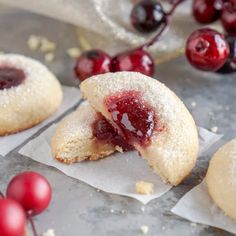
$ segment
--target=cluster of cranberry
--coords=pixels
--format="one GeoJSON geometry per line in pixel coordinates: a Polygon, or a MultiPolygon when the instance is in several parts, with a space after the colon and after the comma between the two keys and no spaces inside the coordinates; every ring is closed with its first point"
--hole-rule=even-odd
{"type": "Polygon", "coordinates": [[[51,198],[51,188],[49,182],[41,175],[35,172],[28,171],[19,174],[14,177],[7,186],[6,197],[0,192],[0,236],[23,236],[25,232],[27,221],[28,220],[31,224],[34,236],[37,236],[36,230],[33,222],[32,217],[39,214],[45,210],[48,206],[50,202],[51,198]]]}
{"type": "MultiPolygon", "coordinates": [[[[78,79],[82,81],[91,76],[108,72],[127,71],[134,71],[139,72],[152,77],[154,73],[154,63],[150,53],[146,50],[157,41],[169,24],[171,16],[178,5],[185,0],[167,0],[172,7],[168,13],[164,11],[161,4],[154,0],[140,0],[133,8],[130,15],[130,19],[133,26],[136,30],[142,33],[148,33],[157,31],[156,35],[146,43],[136,48],[121,53],[113,57],[109,56],[106,52],[96,49],[84,52],[77,60],[74,69],[75,74],[78,79]]],[[[198,22],[204,24],[208,24],[220,19],[224,28],[229,35],[225,36],[218,32],[208,28],[195,31],[188,39],[186,47],[186,56],[190,63],[196,68],[207,71],[216,71],[220,73],[230,73],[236,71],[236,0],[193,0],[193,15],[198,22]]]]}
{"type": "Polygon", "coordinates": [[[161,4],[154,0],[142,0],[134,5],[130,15],[130,19],[133,26],[137,31],[144,33],[149,33],[155,31],[157,31],[156,35],[153,38],[143,45],[131,50],[123,52],[113,57],[109,56],[106,52],[96,49],[84,52],[77,60],[74,69],[75,74],[78,79],[82,81],[89,77],[93,75],[100,74],[108,72],[127,71],[133,71],[140,72],[144,74],[149,76],[153,76],[154,72],[154,63],[150,53],[146,50],[157,41],[169,23],[171,17],[176,7],[185,0],[168,0],[169,4],[171,4],[171,9],[168,13],[164,11],[161,4]]]}
{"type": "Polygon", "coordinates": [[[215,30],[208,28],[204,28],[196,31],[192,33],[187,42],[186,47],[186,56],[189,61],[195,68],[206,71],[215,71],[219,73],[229,73],[236,72],[236,0],[194,0],[193,5],[193,14],[195,18],[199,23],[204,24],[208,24],[220,19],[227,35],[225,36],[215,30]]]}

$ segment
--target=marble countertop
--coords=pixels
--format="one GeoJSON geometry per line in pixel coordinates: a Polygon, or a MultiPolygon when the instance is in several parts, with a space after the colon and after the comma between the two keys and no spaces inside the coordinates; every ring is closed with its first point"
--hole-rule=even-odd
{"type": "MultiPolygon", "coordinates": [[[[149,236],[177,236],[190,235],[194,236],[213,235],[227,236],[231,234],[218,229],[199,224],[195,225],[188,221],[174,215],[170,211],[180,197],[198,183],[204,174],[208,165],[209,155],[198,160],[198,164],[193,173],[182,185],[174,188],[159,199],[151,201],[148,205],[144,206],[136,200],[99,191],[81,182],[65,176],[57,170],[35,162],[17,153],[18,148],[4,157],[0,157],[0,189],[4,191],[10,178],[19,172],[30,169],[40,172],[48,178],[53,188],[53,200],[48,210],[36,218],[36,224],[39,234],[50,228],[54,228],[57,236],[109,236],[131,236],[142,235],[140,228],[143,224],[149,227],[149,236]]],[[[236,136],[235,118],[236,114],[236,74],[225,76],[200,72],[192,69],[183,56],[175,60],[158,66],[156,72],[156,78],[163,82],[180,96],[192,113],[198,125],[207,128],[218,127],[218,132],[224,134],[222,142],[236,136]]],[[[45,17],[22,11],[0,7],[0,51],[19,53],[27,55],[43,61],[43,55],[29,50],[27,44],[28,37],[32,34],[45,36],[56,42],[58,47],[55,60],[47,65],[60,79],[64,84],[73,85],[69,79],[72,75],[73,60],[66,55],[65,50],[78,45],[74,27],[45,17]]]]}

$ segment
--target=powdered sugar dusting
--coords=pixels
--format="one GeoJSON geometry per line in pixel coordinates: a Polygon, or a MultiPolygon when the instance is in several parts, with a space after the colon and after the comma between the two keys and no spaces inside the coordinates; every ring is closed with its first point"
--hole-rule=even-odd
{"type": "Polygon", "coordinates": [[[7,54],[3,55],[0,55],[0,65],[6,65],[15,67],[15,68],[23,70],[25,74],[26,78],[24,82],[20,85],[9,89],[0,90],[0,106],[4,106],[9,105],[13,100],[15,103],[16,96],[21,95],[23,100],[24,99],[29,96],[34,96],[41,93],[45,88],[46,85],[47,87],[47,81],[45,81],[49,75],[50,76],[55,77],[44,65],[33,59],[25,57],[26,56],[11,54],[7,54]]]}
{"type": "Polygon", "coordinates": [[[68,141],[69,141],[75,137],[80,137],[84,139],[89,139],[93,138],[92,129],[92,125],[94,121],[98,118],[98,113],[90,106],[88,102],[83,102],[77,109],[77,110],[67,116],[60,122],[56,132],[55,135],[54,139],[60,139],[62,144],[68,141]]]}
{"type": "Polygon", "coordinates": [[[228,173],[230,177],[231,178],[226,178],[232,182],[230,183],[236,186],[236,139],[233,139],[218,150],[216,154],[215,153],[216,158],[220,158],[221,160],[221,162],[223,162],[227,163],[228,173]]]}
{"type": "MultiPolygon", "coordinates": [[[[152,144],[145,150],[139,149],[143,156],[147,155],[150,166],[151,164],[155,168],[158,157],[162,155],[161,165],[168,171],[173,172],[173,168],[180,174],[185,172],[189,172],[195,162],[198,150],[198,138],[195,124],[190,114],[184,105],[173,92],[169,90],[166,86],[156,80],[136,72],[119,72],[115,73],[109,73],[102,75],[94,76],[88,79],[81,84],[81,90],[94,108],[110,119],[110,115],[104,106],[104,98],[118,92],[133,90],[141,92],[142,96],[142,99],[155,109],[158,118],[158,122],[166,127],[166,132],[159,133],[154,131],[152,138],[152,144]],[[150,153],[154,153],[154,156],[150,158],[150,153]]],[[[171,175],[175,175],[174,173],[168,173],[171,175]]]]}
{"type": "Polygon", "coordinates": [[[21,129],[21,123],[24,129],[27,125],[25,124],[34,124],[39,122],[50,115],[59,105],[62,99],[62,92],[61,87],[55,76],[43,65],[39,62],[35,60],[21,55],[9,54],[0,55],[0,65],[12,67],[23,70],[26,77],[22,84],[18,85],[18,86],[7,89],[0,90],[0,122],[2,126],[11,126],[16,129],[21,129]]]}

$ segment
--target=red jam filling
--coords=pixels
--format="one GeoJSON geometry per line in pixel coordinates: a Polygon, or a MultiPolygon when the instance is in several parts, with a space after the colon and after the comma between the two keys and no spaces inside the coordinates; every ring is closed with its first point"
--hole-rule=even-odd
{"type": "Polygon", "coordinates": [[[25,74],[23,70],[8,66],[0,67],[0,90],[7,89],[12,88],[10,87],[15,87],[19,85],[23,82],[25,78],[25,74]]]}
{"type": "Polygon", "coordinates": [[[131,145],[137,143],[142,146],[146,146],[150,144],[152,134],[155,128],[156,122],[155,112],[153,108],[143,101],[139,92],[135,91],[128,91],[124,92],[110,96],[105,99],[105,104],[108,110],[111,114],[112,120],[119,130],[119,134],[123,137],[126,142],[131,145]]]}
{"type": "Polygon", "coordinates": [[[114,146],[118,146],[122,148],[124,152],[125,151],[128,151],[133,150],[133,147],[125,142],[124,140],[118,133],[115,129],[105,118],[101,116],[99,119],[94,122],[93,127],[93,135],[99,140],[104,141],[107,143],[113,144],[114,146]]]}

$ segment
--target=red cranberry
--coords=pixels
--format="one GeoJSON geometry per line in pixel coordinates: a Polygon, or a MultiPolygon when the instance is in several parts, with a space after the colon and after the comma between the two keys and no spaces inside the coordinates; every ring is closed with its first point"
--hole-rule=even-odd
{"type": "Polygon", "coordinates": [[[198,69],[208,71],[215,71],[222,67],[226,62],[229,55],[229,46],[227,42],[222,34],[214,30],[208,28],[197,30],[192,33],[187,42],[186,49],[186,54],[187,58],[191,65],[198,69]]]}
{"type": "Polygon", "coordinates": [[[230,55],[227,60],[226,63],[216,72],[224,74],[236,72],[236,37],[231,36],[227,36],[226,39],[230,47],[230,55]]]}
{"type": "Polygon", "coordinates": [[[154,72],[154,64],[153,60],[151,56],[147,51],[140,49],[136,49],[119,54],[112,59],[112,70],[113,72],[122,71],[133,71],[142,73],[148,76],[153,76],[154,72]]]}
{"type": "Polygon", "coordinates": [[[14,177],[10,182],[7,188],[7,197],[13,199],[19,203],[21,204],[21,205],[29,215],[36,215],[40,213],[46,209],[51,199],[51,189],[50,185],[46,179],[41,175],[35,172],[27,171],[29,172],[24,172],[14,177]]]}
{"type": "Polygon", "coordinates": [[[131,12],[131,16],[130,14],[132,24],[139,32],[146,33],[152,32],[158,29],[159,26],[164,22],[165,22],[165,13],[160,3],[157,2],[152,0],[143,0],[141,1],[135,5],[131,12]]]}
{"type": "Polygon", "coordinates": [[[26,218],[25,213],[22,207],[16,202],[10,199],[0,199],[0,235],[3,236],[23,236],[26,224],[26,218]]]}
{"type": "Polygon", "coordinates": [[[128,91],[122,93],[107,97],[105,100],[105,104],[108,110],[111,114],[113,122],[116,124],[125,141],[131,145],[137,144],[142,145],[148,145],[153,132],[155,128],[155,114],[154,109],[145,103],[141,98],[139,92],[133,91],[128,91]]]}
{"type": "Polygon", "coordinates": [[[0,90],[7,89],[20,85],[24,80],[25,78],[25,74],[23,70],[11,67],[6,66],[0,66],[0,90]]]}
{"type": "Polygon", "coordinates": [[[224,27],[228,34],[236,36],[236,0],[230,0],[230,1],[224,4],[223,11],[221,16],[221,20],[224,27]]]}
{"type": "Polygon", "coordinates": [[[133,150],[133,147],[125,142],[124,140],[118,133],[115,129],[105,118],[101,116],[99,119],[94,122],[93,127],[93,134],[98,140],[105,141],[108,143],[110,143],[116,146],[122,147],[123,151],[126,151],[133,150]]]}
{"type": "Polygon", "coordinates": [[[108,54],[101,50],[91,50],[83,53],[77,60],[74,69],[74,71],[77,77],[82,81],[94,75],[110,72],[111,57],[108,54]]]}
{"type": "Polygon", "coordinates": [[[194,0],[192,6],[193,14],[195,18],[199,23],[206,24],[211,23],[215,21],[220,18],[222,5],[222,2],[218,0],[194,0]]]}

